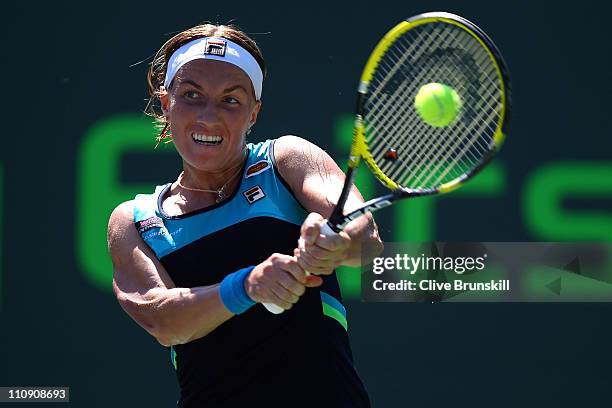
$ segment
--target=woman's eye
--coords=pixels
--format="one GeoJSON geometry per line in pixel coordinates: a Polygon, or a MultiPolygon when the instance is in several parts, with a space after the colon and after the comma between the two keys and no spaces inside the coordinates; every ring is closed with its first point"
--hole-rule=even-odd
{"type": "Polygon", "coordinates": [[[195,99],[199,98],[199,96],[198,92],[194,91],[186,91],[184,94],[185,97],[189,99],[195,99]]]}

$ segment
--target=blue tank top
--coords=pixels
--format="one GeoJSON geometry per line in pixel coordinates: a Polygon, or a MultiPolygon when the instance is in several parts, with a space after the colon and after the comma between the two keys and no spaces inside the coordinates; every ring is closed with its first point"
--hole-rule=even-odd
{"type": "MultiPolygon", "coordinates": [[[[324,278],[324,284],[318,288],[309,288],[292,309],[280,315],[272,315],[259,303],[241,315],[235,316],[202,338],[171,348],[171,357],[181,389],[180,407],[217,407],[258,405],[258,400],[270,407],[285,407],[289,400],[292,407],[304,406],[369,407],[367,394],[354,368],[347,333],[346,314],[337,280],[334,274],[324,278]],[[300,401],[294,404],[296,388],[315,381],[317,391],[309,395],[300,395],[300,401]],[[316,380],[325,377],[324,383],[316,380]]],[[[178,216],[170,216],[163,211],[162,203],[171,185],[158,186],[153,194],[138,194],[134,201],[134,222],[141,236],[165,268],[177,287],[207,286],[218,283],[228,274],[244,267],[260,263],[274,253],[292,254],[300,234],[300,226],[307,213],[297,200],[287,184],[278,173],[273,156],[274,140],[260,143],[247,145],[248,154],[239,187],[232,196],[215,205],[178,216]]]]}

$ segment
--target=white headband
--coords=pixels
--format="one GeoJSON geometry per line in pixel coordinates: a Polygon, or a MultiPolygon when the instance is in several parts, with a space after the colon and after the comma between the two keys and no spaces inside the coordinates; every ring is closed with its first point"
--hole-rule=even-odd
{"type": "Polygon", "coordinates": [[[169,60],[164,85],[167,90],[177,72],[184,64],[197,59],[205,59],[222,61],[227,62],[236,66],[243,70],[248,76],[252,82],[255,93],[256,99],[260,101],[262,89],[263,74],[259,65],[255,59],[249,52],[239,45],[225,38],[217,37],[203,37],[184,44],[173,53],[169,60]]]}

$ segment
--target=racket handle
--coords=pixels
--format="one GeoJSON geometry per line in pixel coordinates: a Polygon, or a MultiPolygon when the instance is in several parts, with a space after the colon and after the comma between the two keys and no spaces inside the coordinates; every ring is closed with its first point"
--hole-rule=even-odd
{"type": "Polygon", "coordinates": [[[338,233],[333,230],[330,226],[329,222],[327,220],[324,225],[321,228],[320,233],[324,235],[325,236],[331,236],[338,235],[338,233]]]}
{"type": "Polygon", "coordinates": [[[262,303],[268,311],[274,314],[280,314],[284,312],[284,309],[277,305],[273,303],[264,303],[266,302],[262,303]]]}
{"type": "MultiPolygon", "coordinates": [[[[280,314],[284,312],[284,309],[277,305],[273,303],[268,303],[264,302],[263,304],[266,309],[270,312],[274,314],[280,314]]],[[[326,236],[330,236],[337,235],[337,233],[331,229],[328,222],[326,221],[321,228],[320,233],[326,236]]],[[[309,271],[305,271],[306,276],[310,275],[309,271]]]]}

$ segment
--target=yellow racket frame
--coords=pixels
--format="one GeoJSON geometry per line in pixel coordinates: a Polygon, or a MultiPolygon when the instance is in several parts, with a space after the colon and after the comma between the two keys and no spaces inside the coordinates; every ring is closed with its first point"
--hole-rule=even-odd
{"type": "MultiPolygon", "coordinates": [[[[368,60],[361,76],[359,90],[360,94],[366,94],[369,85],[381,59],[394,42],[408,31],[422,25],[435,22],[445,22],[459,27],[474,37],[487,52],[495,67],[500,87],[501,100],[506,102],[507,91],[501,67],[490,48],[477,33],[457,18],[461,18],[448,13],[427,13],[423,17],[401,22],[391,29],[378,43],[368,60]]],[[[355,168],[359,165],[360,158],[363,158],[375,177],[391,190],[395,190],[402,187],[384,173],[376,163],[369,149],[365,135],[365,125],[361,115],[357,115],[354,126],[354,133],[348,167],[355,168]]],[[[493,136],[494,150],[498,149],[504,141],[506,136],[503,130],[503,126],[506,116],[506,104],[502,103],[499,120],[493,136]]],[[[469,178],[466,174],[458,178],[443,184],[436,189],[441,193],[446,193],[459,187],[469,178]]]]}

